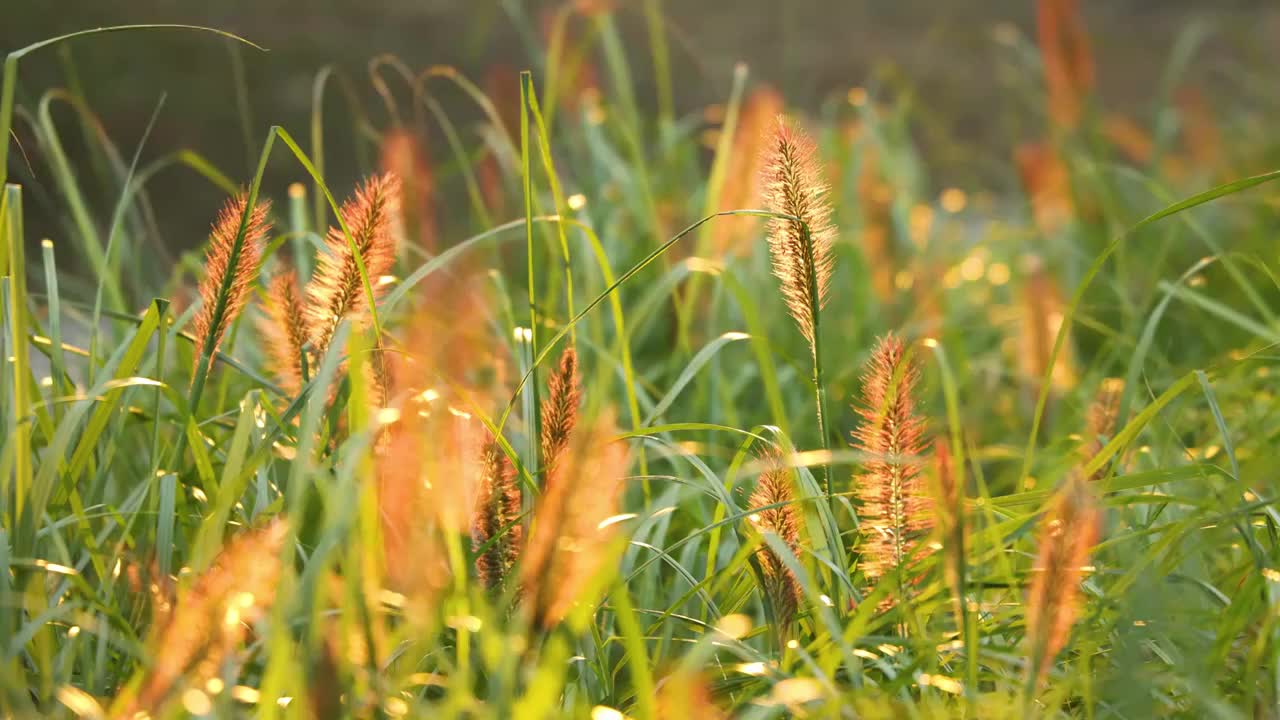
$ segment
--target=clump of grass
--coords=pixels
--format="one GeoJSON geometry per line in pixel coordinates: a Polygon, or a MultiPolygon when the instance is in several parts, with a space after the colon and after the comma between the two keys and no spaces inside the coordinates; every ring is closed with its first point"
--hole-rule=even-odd
{"type": "Polygon", "coordinates": [[[251,284],[258,273],[262,244],[272,228],[268,218],[270,202],[260,202],[247,212],[247,197],[242,194],[227,200],[212,228],[206,253],[204,274],[198,287],[202,303],[193,320],[194,343],[194,365],[199,366],[202,356],[215,354],[227,330],[249,301],[251,284]],[[227,289],[223,306],[219,309],[219,300],[225,284],[227,289]],[[238,247],[236,241],[244,227],[242,243],[238,247]]]}

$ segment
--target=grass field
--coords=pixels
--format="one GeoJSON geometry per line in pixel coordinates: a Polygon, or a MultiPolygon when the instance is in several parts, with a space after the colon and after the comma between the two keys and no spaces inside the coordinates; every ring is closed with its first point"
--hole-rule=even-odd
{"type": "Polygon", "coordinates": [[[805,114],[740,66],[722,98],[690,112],[676,108],[660,1],[646,0],[647,46],[627,48],[605,3],[577,2],[530,29],[533,70],[470,79],[444,65],[419,70],[382,56],[363,69],[318,71],[309,128],[270,128],[253,177],[229,176],[242,150],[116,146],[78,86],[68,55],[66,88],[23,87],[19,68],[110,31],[131,34],[141,55],[156,32],[257,53],[252,42],[204,28],[161,26],[97,29],[8,52],[0,97],[4,443],[0,464],[0,717],[33,717],[903,718],[1280,718],[1280,516],[1275,505],[1280,415],[1273,393],[1280,306],[1275,243],[1280,195],[1276,113],[1233,110],[1183,82],[1194,43],[1172,57],[1147,119],[1111,115],[1093,93],[1096,69],[1073,0],[1041,0],[1038,35],[996,38],[1020,90],[1028,136],[1013,157],[988,159],[1009,181],[1005,188],[936,187],[916,142],[921,124],[909,84],[879,75],[805,114]],[[226,207],[208,207],[209,241],[172,263],[147,191],[173,173],[195,174],[227,194],[226,207]],[[368,177],[353,188],[325,183],[325,153],[360,157],[368,177]],[[54,215],[48,240],[23,229],[33,204],[54,215]],[[632,77],[656,77],[657,97],[636,97],[632,77]],[[293,183],[264,183],[268,166],[292,168],[293,183]]]}

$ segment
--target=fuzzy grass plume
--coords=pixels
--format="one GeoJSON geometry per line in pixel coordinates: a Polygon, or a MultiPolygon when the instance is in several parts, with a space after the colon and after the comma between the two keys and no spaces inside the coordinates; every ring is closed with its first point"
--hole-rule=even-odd
{"type": "MultiPolygon", "coordinates": [[[[771,130],[785,107],[783,96],[772,86],[762,85],[753,90],[742,106],[721,193],[720,210],[762,207],[765,175],[762,171],[763,164],[768,158],[764,150],[771,137],[771,130]]],[[[731,216],[720,218],[711,231],[717,257],[729,254],[748,255],[752,248],[747,241],[758,228],[758,219],[750,216],[731,216]]]]}
{"type": "Polygon", "coordinates": [[[369,178],[341,208],[342,219],[351,233],[354,249],[340,228],[330,228],[325,240],[327,251],[320,254],[315,272],[306,289],[307,302],[305,314],[310,339],[317,357],[325,355],[340,322],[346,318],[361,319],[370,312],[357,261],[357,253],[375,293],[379,291],[378,277],[389,271],[394,263],[396,252],[393,224],[400,202],[400,182],[395,175],[385,174],[369,178]]]}
{"type": "Polygon", "coordinates": [[[815,145],[807,135],[788,126],[785,120],[779,119],[772,134],[762,172],[763,196],[767,210],[796,218],[772,218],[769,222],[768,239],[774,274],[780,281],[783,296],[789,311],[811,346],[815,346],[818,315],[827,298],[833,262],[832,252],[835,230],[831,222],[832,211],[827,196],[828,189],[821,177],[815,145]]]}
{"type": "Polygon", "coordinates": [[[1090,48],[1087,29],[1075,0],[1038,0],[1038,35],[1048,100],[1049,119],[1062,127],[1070,129],[1078,125],[1085,102],[1094,85],[1095,68],[1090,48]]]}
{"type": "Polygon", "coordinates": [[[1057,336],[1065,320],[1065,302],[1057,281],[1047,270],[1042,260],[1033,256],[1026,260],[1026,276],[1021,289],[1018,324],[1017,365],[1019,375],[1029,397],[1034,397],[1039,393],[1041,384],[1047,373],[1051,389],[1059,393],[1069,390],[1076,384],[1077,373],[1071,358],[1071,335],[1067,336],[1062,349],[1055,360],[1051,371],[1049,366],[1057,336]]]}
{"type": "Polygon", "coordinates": [[[915,395],[919,374],[901,339],[891,334],[881,338],[873,351],[864,374],[861,402],[856,409],[862,420],[854,435],[854,447],[868,456],[856,481],[855,492],[861,503],[863,541],[862,564],[864,574],[875,579],[906,569],[922,545],[934,522],[932,500],[922,477],[924,467],[922,459],[924,422],[915,409],[915,395]]]}
{"type": "MultiPolygon", "coordinates": [[[[772,452],[761,459],[767,467],[760,473],[756,487],[748,501],[749,507],[758,509],[748,517],[760,532],[774,534],[784,543],[796,558],[800,557],[799,535],[802,521],[796,505],[790,470],[784,466],[776,452],[772,452]]],[[[801,586],[795,574],[772,547],[763,541],[755,554],[762,573],[763,589],[771,607],[778,627],[784,634],[792,624],[803,601],[801,586]]]]}
{"type": "Polygon", "coordinates": [[[548,396],[543,402],[541,413],[542,426],[540,439],[543,464],[548,478],[568,446],[570,438],[577,421],[581,393],[576,352],[572,346],[567,346],[562,353],[557,367],[548,380],[548,396]]]}
{"type": "Polygon", "coordinates": [[[303,380],[303,360],[307,338],[307,332],[300,289],[296,271],[290,269],[274,276],[268,288],[264,317],[258,322],[258,328],[269,357],[269,364],[282,388],[289,396],[296,396],[301,388],[303,380]]]}
{"type": "Polygon", "coordinates": [[[1074,473],[1058,491],[1041,523],[1039,533],[1039,548],[1027,601],[1027,638],[1030,655],[1029,670],[1039,683],[1043,682],[1056,656],[1065,646],[1078,615],[1081,594],[1079,586],[1086,572],[1089,555],[1100,537],[1101,515],[1089,485],[1074,473]]]}
{"type": "Polygon", "coordinates": [[[484,445],[479,461],[481,481],[472,528],[472,539],[477,575],[486,588],[492,591],[502,588],[511,576],[523,545],[524,529],[521,523],[522,509],[522,495],[516,470],[510,459],[495,440],[484,445]]]}
{"type": "Polygon", "coordinates": [[[383,134],[380,149],[380,164],[384,173],[402,179],[402,196],[397,217],[392,227],[397,233],[415,241],[421,247],[432,253],[437,251],[438,241],[436,223],[435,201],[436,183],[425,145],[416,134],[403,127],[396,127],[383,134]]]}
{"type": "MultiPolygon", "coordinates": [[[[774,217],[769,222],[768,241],[774,274],[781,282],[782,295],[790,313],[808,342],[812,360],[817,428],[823,449],[830,451],[830,437],[827,427],[828,412],[822,366],[819,325],[820,313],[827,296],[833,264],[832,247],[836,231],[831,222],[832,209],[827,197],[828,187],[821,179],[816,148],[811,139],[802,132],[791,129],[780,117],[768,146],[762,177],[764,198],[767,209],[790,217],[774,217]]],[[[835,504],[830,468],[822,466],[824,490],[829,502],[835,504]]]]}
{"type": "Polygon", "coordinates": [[[1069,170],[1053,146],[1046,143],[1023,143],[1015,150],[1015,163],[1021,183],[1028,199],[1033,219],[1040,235],[1046,238],[1056,236],[1069,224],[1075,213],[1069,170]]]}
{"type": "Polygon", "coordinates": [[[548,478],[545,490],[536,508],[534,526],[522,558],[521,577],[524,599],[535,624],[548,628],[561,622],[592,583],[596,582],[609,557],[608,546],[616,535],[618,526],[615,518],[619,510],[628,456],[626,445],[613,439],[615,432],[612,417],[607,415],[597,419],[589,431],[578,433],[568,451],[548,478]]]}
{"type": "Polygon", "coordinates": [[[378,502],[386,577],[391,588],[410,597],[419,610],[429,610],[438,594],[447,588],[455,570],[449,558],[449,536],[467,532],[471,527],[485,472],[481,461],[485,430],[478,420],[449,403],[447,397],[428,388],[404,400],[398,419],[386,429],[387,438],[377,458],[378,502]]]}
{"type": "MultiPolygon", "coordinates": [[[[1118,415],[1120,402],[1124,387],[1124,380],[1120,378],[1106,378],[1102,382],[1086,412],[1086,423],[1084,443],[1081,448],[1081,460],[1087,463],[1099,454],[1114,433],[1118,415]]],[[[1108,466],[1104,465],[1088,478],[1095,481],[1102,479],[1106,474],[1108,466]]]]}
{"type": "Polygon", "coordinates": [[[262,529],[245,533],[230,540],[211,566],[201,574],[187,591],[180,593],[165,621],[152,635],[150,644],[153,660],[140,682],[136,697],[121,696],[116,717],[132,717],[139,712],[156,716],[185,680],[198,684],[219,674],[224,661],[244,640],[251,626],[265,615],[272,603],[282,566],[280,558],[288,531],[288,523],[278,518],[262,529]]]}
{"type": "Polygon", "coordinates": [[[248,302],[251,284],[258,273],[262,244],[272,228],[268,217],[270,203],[266,201],[258,202],[246,218],[247,196],[240,194],[228,200],[219,213],[212,227],[205,259],[205,273],[199,284],[199,293],[203,303],[193,319],[194,348],[193,363],[198,366],[209,342],[207,353],[211,356],[216,353],[226,331],[248,302]],[[225,284],[227,288],[225,302],[219,313],[218,305],[225,284]],[[243,241],[237,253],[236,242],[243,224],[244,228],[243,241]]]}

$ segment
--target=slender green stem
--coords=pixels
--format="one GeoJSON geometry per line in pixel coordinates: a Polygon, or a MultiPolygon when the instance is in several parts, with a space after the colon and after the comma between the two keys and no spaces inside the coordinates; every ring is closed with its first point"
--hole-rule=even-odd
{"type": "Polygon", "coordinates": [[[532,380],[530,384],[532,403],[528,434],[531,453],[530,462],[531,474],[536,473],[540,465],[538,461],[541,427],[539,387],[537,381],[537,368],[540,358],[538,340],[538,327],[535,266],[535,247],[533,233],[533,206],[530,149],[530,98],[533,93],[531,72],[525,71],[520,74],[521,100],[521,155],[526,234],[528,300],[530,319],[528,341],[532,360],[526,376],[532,380]]]}
{"type": "MultiPolygon", "coordinates": [[[[27,303],[22,215],[22,190],[18,185],[9,184],[4,187],[4,200],[7,240],[9,289],[9,326],[12,343],[13,388],[12,392],[13,414],[13,463],[14,471],[13,514],[14,520],[22,519],[24,503],[28,496],[32,481],[30,400],[29,393],[30,381],[27,321],[27,303]]],[[[34,519],[30,530],[34,531],[38,517],[34,519]]],[[[17,521],[9,527],[21,527],[17,521]]]]}

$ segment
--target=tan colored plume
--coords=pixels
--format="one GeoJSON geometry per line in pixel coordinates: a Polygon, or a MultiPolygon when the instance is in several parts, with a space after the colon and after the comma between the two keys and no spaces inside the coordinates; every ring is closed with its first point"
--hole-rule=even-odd
{"type": "Polygon", "coordinates": [[[290,396],[296,396],[301,389],[303,377],[302,362],[307,336],[301,295],[296,271],[290,269],[275,275],[268,288],[265,317],[261,318],[257,326],[269,357],[270,366],[282,388],[290,396]]]}
{"type": "Polygon", "coordinates": [[[149,642],[152,660],[135,696],[122,695],[118,702],[119,712],[115,717],[131,717],[140,712],[157,715],[184,680],[198,684],[217,674],[224,659],[243,642],[251,626],[266,615],[272,604],[282,567],[281,556],[288,528],[284,520],[276,519],[264,528],[244,533],[230,540],[208,569],[201,573],[189,589],[179,594],[163,625],[153,628],[149,642]]]}
{"type": "Polygon", "coordinates": [[[892,333],[880,339],[872,353],[864,373],[861,401],[856,408],[862,422],[854,434],[854,447],[867,455],[862,472],[857,478],[855,492],[860,501],[863,539],[862,564],[864,574],[871,578],[879,578],[898,571],[905,571],[921,552],[927,549],[927,535],[934,522],[933,500],[922,478],[924,421],[915,411],[915,394],[920,375],[902,341],[892,333]]]}
{"type": "Polygon", "coordinates": [[[774,275],[780,280],[782,293],[788,309],[812,348],[815,342],[816,314],[826,301],[833,263],[832,252],[835,230],[831,222],[831,208],[827,198],[827,186],[822,180],[816,155],[816,147],[807,135],[788,126],[785,120],[779,119],[769,141],[762,176],[766,209],[797,219],[771,218],[768,237],[774,275]]]}
{"type": "Polygon", "coordinates": [[[419,610],[430,610],[438,593],[447,588],[453,576],[448,560],[446,534],[462,534],[470,531],[483,480],[481,452],[488,433],[478,419],[451,403],[449,392],[427,388],[402,400],[397,421],[385,428],[387,438],[377,457],[378,500],[387,583],[391,589],[410,597],[419,610]]]}
{"type": "Polygon", "coordinates": [[[608,546],[616,535],[618,526],[616,520],[623,490],[628,454],[625,444],[613,439],[616,434],[612,417],[607,415],[597,419],[587,432],[577,433],[569,449],[548,478],[544,492],[536,508],[534,525],[520,565],[523,596],[534,622],[546,629],[562,621],[602,569],[608,558],[608,546]]]}
{"type": "Polygon", "coordinates": [[[219,213],[212,227],[205,259],[205,273],[199,284],[199,293],[203,303],[193,319],[194,348],[194,363],[198,366],[207,342],[212,341],[212,346],[208,348],[209,356],[215,354],[227,330],[248,302],[250,287],[258,272],[262,244],[272,228],[268,216],[270,205],[268,201],[259,202],[245,218],[247,199],[243,193],[228,200],[219,213]],[[228,276],[230,284],[221,316],[215,317],[218,299],[228,276]],[[237,254],[234,247],[243,223],[245,228],[242,243],[237,254]]]}
{"type": "Polygon", "coordinates": [[[1086,25],[1075,0],[1038,0],[1038,34],[1048,100],[1048,113],[1052,121],[1065,128],[1074,128],[1078,125],[1086,99],[1093,89],[1095,70],[1086,25]]]}
{"type": "Polygon", "coordinates": [[[1041,236],[1052,237],[1062,230],[1074,215],[1074,204],[1071,192],[1069,171],[1053,147],[1045,143],[1027,143],[1019,146],[1015,154],[1015,161],[1024,190],[1030,202],[1034,222],[1041,236]]]}
{"type": "MultiPolygon", "coordinates": [[[[756,487],[747,503],[755,511],[748,517],[758,530],[776,535],[798,560],[801,556],[799,541],[802,520],[796,503],[790,470],[783,463],[777,451],[771,451],[762,458],[765,468],[760,474],[756,487]]],[[[784,634],[794,621],[803,600],[802,590],[797,577],[773,548],[763,541],[755,554],[763,575],[763,589],[773,609],[777,624],[784,634]]]]}
{"type": "MultiPolygon", "coordinates": [[[[1103,379],[1086,413],[1086,437],[1081,449],[1081,458],[1083,462],[1088,463],[1101,452],[1106,443],[1110,441],[1115,431],[1121,397],[1124,389],[1124,379],[1114,377],[1103,379]]],[[[1107,466],[1103,465],[1088,478],[1094,481],[1102,479],[1107,471],[1107,466]]]]}
{"type": "Polygon", "coordinates": [[[1043,682],[1055,658],[1065,646],[1078,615],[1081,595],[1079,586],[1086,572],[1089,556],[1100,535],[1101,517],[1090,486],[1074,473],[1058,491],[1041,523],[1039,533],[1039,548],[1027,601],[1026,632],[1031,661],[1029,668],[1035,668],[1037,682],[1043,682]]]}
{"type": "Polygon", "coordinates": [[[392,224],[397,214],[400,200],[400,182],[395,175],[385,174],[369,178],[341,208],[341,215],[353,239],[354,251],[340,228],[330,228],[325,240],[327,251],[320,253],[314,275],[306,288],[307,301],[305,315],[310,339],[317,358],[323,357],[341,321],[345,319],[363,320],[370,312],[356,257],[362,261],[376,298],[382,287],[378,279],[390,270],[395,260],[396,248],[392,224]]]}
{"type": "Polygon", "coordinates": [[[1063,392],[1075,386],[1077,376],[1072,359],[1072,345],[1069,333],[1050,372],[1049,365],[1058,334],[1065,321],[1065,303],[1057,282],[1037,256],[1026,260],[1026,275],[1021,291],[1019,309],[1017,358],[1019,377],[1032,395],[1038,394],[1041,383],[1047,372],[1050,379],[1050,388],[1057,392],[1063,392]]]}
{"type": "Polygon", "coordinates": [[[502,588],[511,576],[523,544],[524,529],[521,523],[522,509],[522,495],[516,470],[510,459],[495,440],[484,445],[479,461],[481,468],[480,477],[481,481],[472,528],[472,538],[477,574],[487,589],[496,590],[502,588]]]}
{"type": "MultiPolygon", "coordinates": [[[[721,193],[720,207],[722,211],[763,207],[764,185],[763,164],[767,158],[765,150],[770,140],[773,127],[785,107],[781,94],[772,86],[762,85],[753,90],[743,104],[733,139],[721,193]]],[[[713,225],[712,234],[717,257],[731,253],[745,256],[751,249],[749,241],[757,230],[759,219],[751,216],[720,217],[713,225]]]]}
{"type": "Polygon", "coordinates": [[[384,133],[381,141],[380,164],[384,174],[401,178],[402,186],[400,210],[392,227],[396,232],[414,241],[422,248],[434,254],[438,245],[435,205],[435,180],[425,144],[412,132],[399,126],[384,133]]]}
{"type": "Polygon", "coordinates": [[[541,410],[541,451],[546,476],[550,476],[568,446],[577,419],[581,393],[578,374],[577,354],[572,346],[567,346],[562,353],[557,368],[548,379],[548,396],[543,402],[541,410]]]}

